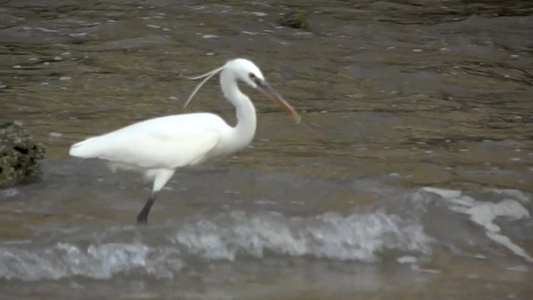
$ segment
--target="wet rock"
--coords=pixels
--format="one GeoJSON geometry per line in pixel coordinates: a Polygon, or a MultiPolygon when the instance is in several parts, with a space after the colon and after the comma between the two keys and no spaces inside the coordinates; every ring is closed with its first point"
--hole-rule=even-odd
{"type": "Polygon", "coordinates": [[[304,13],[300,11],[292,11],[280,16],[282,17],[278,20],[279,25],[297,29],[304,29],[308,28],[307,18],[306,17],[304,13]]]}
{"type": "Polygon", "coordinates": [[[0,187],[17,182],[28,177],[40,174],[41,172],[39,161],[45,157],[45,150],[43,146],[32,138],[25,130],[20,123],[14,122],[7,122],[0,125],[0,187]]]}

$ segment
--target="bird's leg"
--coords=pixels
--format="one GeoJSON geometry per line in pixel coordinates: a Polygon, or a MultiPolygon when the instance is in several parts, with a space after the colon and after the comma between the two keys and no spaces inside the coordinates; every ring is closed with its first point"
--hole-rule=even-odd
{"type": "Polygon", "coordinates": [[[152,192],[146,203],[143,208],[140,212],[137,217],[137,223],[142,224],[146,224],[149,213],[152,206],[155,201],[157,194],[157,192],[152,192]]]}
{"type": "Polygon", "coordinates": [[[139,223],[146,224],[149,213],[158,193],[163,187],[170,178],[171,178],[175,171],[174,169],[160,169],[155,171],[154,175],[155,173],[153,186],[151,194],[147,201],[145,205],[137,217],[137,222],[139,223]]]}

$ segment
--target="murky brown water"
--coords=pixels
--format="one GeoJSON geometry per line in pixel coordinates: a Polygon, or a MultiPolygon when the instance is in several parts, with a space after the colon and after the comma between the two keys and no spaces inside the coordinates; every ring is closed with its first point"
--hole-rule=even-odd
{"type": "MultiPolygon", "coordinates": [[[[17,1],[5,2],[0,9],[0,120],[20,120],[48,149],[44,175],[40,182],[0,191],[1,287],[11,299],[90,299],[92,295],[112,299],[148,298],[191,299],[339,299],[380,299],[417,298],[446,299],[524,299],[531,290],[530,261],[485,237],[485,231],[420,189],[425,186],[461,190],[479,202],[515,199],[531,212],[533,185],[533,7],[529,1],[306,1],[298,6],[280,1],[205,3],[198,1],[57,1],[17,1]],[[247,88],[258,109],[258,132],[251,148],[236,155],[177,173],[155,205],[149,229],[131,225],[147,194],[135,177],[110,175],[102,164],[68,158],[70,144],[143,119],[182,112],[212,111],[234,122],[232,107],[222,99],[216,79],[206,85],[186,111],[181,107],[195,85],[182,76],[203,73],[235,57],[247,57],[257,63],[273,86],[302,112],[303,122],[297,126],[269,100],[247,88]],[[344,222],[356,228],[377,228],[408,243],[391,242],[379,235],[361,234],[358,246],[342,245],[344,222]],[[279,15],[295,8],[308,12],[309,31],[276,26],[279,15]],[[284,223],[295,240],[280,242],[288,236],[270,237],[268,227],[284,223]],[[411,202],[395,205],[405,199],[425,202],[412,224],[408,221],[411,202]],[[195,239],[212,237],[222,236],[227,244],[197,244],[195,239]],[[258,238],[263,242],[260,255],[241,243],[258,238]],[[403,254],[419,257],[415,265],[396,262],[403,254]],[[242,227],[267,224],[266,231],[241,232],[242,227]],[[295,247],[303,235],[307,247],[295,247]],[[422,239],[410,225],[424,231],[422,239]],[[142,256],[143,264],[128,265],[142,256]],[[325,241],[315,241],[324,229],[325,241]],[[206,230],[205,220],[216,220],[206,230]],[[342,215],[345,219],[332,218],[331,213],[342,215]],[[341,242],[337,244],[331,225],[341,242]]],[[[503,233],[528,254],[533,254],[533,224],[530,217],[498,219],[503,233]]]]}

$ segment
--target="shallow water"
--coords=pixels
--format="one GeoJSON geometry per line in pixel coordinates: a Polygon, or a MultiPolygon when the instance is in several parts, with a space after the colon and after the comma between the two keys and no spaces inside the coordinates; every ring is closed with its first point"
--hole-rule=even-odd
{"type": "Polygon", "coordinates": [[[415,297],[437,299],[527,299],[530,289],[533,248],[532,195],[533,163],[532,78],[533,17],[530,2],[410,1],[406,4],[390,1],[308,1],[297,8],[308,12],[309,30],[296,30],[276,26],[279,15],[295,8],[278,1],[216,4],[193,1],[132,1],[90,3],[15,1],[5,3],[0,10],[0,120],[20,120],[49,150],[42,179],[0,191],[0,286],[6,299],[334,299],[411,299],[415,297]],[[155,203],[148,227],[135,226],[134,220],[149,190],[135,175],[114,175],[101,162],[71,159],[66,154],[71,143],[147,118],[190,111],[212,111],[234,122],[233,109],[221,97],[216,79],[206,85],[187,109],[181,107],[195,85],[183,75],[201,74],[235,57],[247,57],[258,63],[269,82],[302,113],[303,121],[297,125],[260,94],[245,88],[257,106],[259,126],[253,145],[239,154],[177,173],[155,203]]]}

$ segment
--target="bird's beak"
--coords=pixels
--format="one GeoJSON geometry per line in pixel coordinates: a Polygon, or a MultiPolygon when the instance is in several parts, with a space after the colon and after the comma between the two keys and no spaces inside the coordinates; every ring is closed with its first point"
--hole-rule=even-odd
{"type": "Polygon", "coordinates": [[[288,102],[284,100],[282,96],[277,93],[267,82],[263,80],[257,79],[256,82],[259,90],[264,94],[270,98],[275,102],[288,113],[293,120],[297,123],[300,123],[301,117],[288,102]]]}

